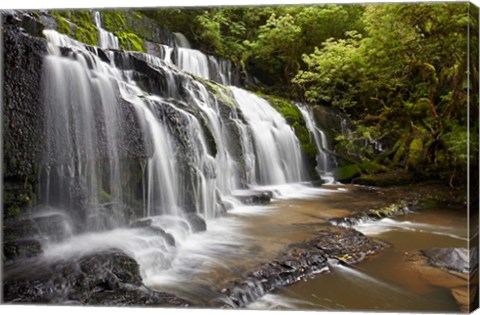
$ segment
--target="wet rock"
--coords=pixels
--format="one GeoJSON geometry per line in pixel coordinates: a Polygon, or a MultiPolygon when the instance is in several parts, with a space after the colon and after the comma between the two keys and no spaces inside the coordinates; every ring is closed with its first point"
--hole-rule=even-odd
{"type": "Polygon", "coordinates": [[[404,202],[398,202],[382,208],[376,209],[370,209],[364,212],[360,212],[356,213],[340,218],[332,218],[327,221],[333,225],[346,227],[350,227],[366,221],[374,221],[379,220],[383,218],[391,217],[404,214],[410,212],[408,205],[404,202]]]}
{"type": "Polygon", "coordinates": [[[16,266],[6,270],[4,280],[4,300],[8,303],[32,303],[96,305],[113,305],[117,306],[126,305],[149,305],[179,307],[192,305],[187,301],[170,294],[153,291],[142,284],[137,262],[122,252],[111,250],[93,254],[76,259],[55,262],[39,261],[33,264],[16,266]]]}
{"type": "Polygon", "coordinates": [[[141,220],[137,220],[131,223],[130,226],[132,228],[143,228],[150,227],[152,223],[152,220],[150,219],[139,219],[141,220]]]}
{"type": "Polygon", "coordinates": [[[170,234],[166,232],[161,228],[157,226],[153,226],[152,223],[153,223],[151,219],[141,219],[136,221],[131,224],[130,225],[131,228],[142,228],[151,233],[160,236],[164,238],[167,243],[171,246],[175,246],[176,245],[174,237],[170,234]]]}
{"type": "Polygon", "coordinates": [[[429,264],[433,266],[464,273],[468,273],[470,269],[469,254],[468,249],[464,248],[433,248],[421,250],[421,253],[428,258],[429,264]]]}
{"type": "Polygon", "coordinates": [[[201,232],[206,231],[207,228],[206,223],[202,218],[197,215],[192,213],[187,216],[186,219],[188,222],[191,228],[193,233],[201,232]]]}
{"type": "Polygon", "coordinates": [[[246,191],[238,191],[233,194],[233,196],[244,204],[249,205],[262,205],[270,203],[272,196],[272,192],[264,191],[250,191],[244,190],[246,191]]]}
{"type": "Polygon", "coordinates": [[[43,252],[40,242],[38,240],[30,239],[22,240],[8,241],[3,243],[3,252],[4,258],[6,263],[16,260],[28,258],[36,256],[43,252]]]}
{"type": "Polygon", "coordinates": [[[171,246],[175,246],[176,245],[174,237],[170,234],[165,232],[164,230],[159,227],[155,226],[150,226],[146,228],[146,230],[156,235],[163,237],[167,243],[171,246]]]}
{"type": "Polygon", "coordinates": [[[45,238],[55,242],[66,237],[69,233],[65,216],[60,214],[52,214],[36,217],[29,217],[21,219],[5,220],[3,227],[3,231],[4,241],[15,241],[24,239],[45,238]]]}
{"type": "Polygon", "coordinates": [[[224,300],[229,307],[241,307],[278,288],[292,284],[315,274],[328,271],[328,260],[341,261],[347,265],[356,263],[384,249],[387,245],[371,239],[352,229],[337,227],[332,227],[319,231],[315,238],[307,242],[289,245],[274,261],[257,266],[254,271],[247,272],[242,278],[231,281],[219,292],[225,296],[224,300]]]}

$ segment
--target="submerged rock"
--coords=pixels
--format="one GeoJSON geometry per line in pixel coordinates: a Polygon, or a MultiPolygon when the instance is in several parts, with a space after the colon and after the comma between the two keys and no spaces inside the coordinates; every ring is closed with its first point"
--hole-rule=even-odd
{"type": "Polygon", "coordinates": [[[332,259],[343,262],[348,265],[356,263],[384,249],[387,245],[371,239],[356,230],[338,227],[331,227],[320,231],[315,238],[309,241],[288,246],[282,254],[274,261],[257,266],[254,271],[247,273],[240,279],[229,282],[221,291],[227,306],[234,307],[241,307],[278,288],[292,284],[306,277],[319,273],[328,271],[328,261],[332,259]]]}
{"type": "Polygon", "coordinates": [[[4,302],[9,303],[81,304],[96,305],[149,305],[179,307],[190,306],[192,303],[167,293],[154,291],[144,286],[140,275],[138,263],[132,258],[121,252],[113,250],[91,254],[80,258],[73,258],[69,260],[50,262],[39,260],[34,263],[16,266],[5,270],[4,281],[4,302]]]}
{"type": "Polygon", "coordinates": [[[132,228],[139,228],[143,229],[148,232],[156,235],[161,237],[166,241],[169,246],[176,246],[175,240],[173,236],[169,233],[165,232],[161,227],[155,226],[152,225],[153,221],[150,219],[140,219],[130,224],[131,229],[132,228]]]}

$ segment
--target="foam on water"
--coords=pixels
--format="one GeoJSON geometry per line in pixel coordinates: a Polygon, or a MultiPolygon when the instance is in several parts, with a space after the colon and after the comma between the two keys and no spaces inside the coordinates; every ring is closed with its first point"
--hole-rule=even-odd
{"type": "Polygon", "coordinates": [[[399,221],[389,218],[383,218],[383,219],[376,221],[367,220],[358,224],[353,226],[353,228],[362,233],[366,235],[378,235],[392,231],[410,231],[440,235],[446,236],[462,240],[467,240],[466,238],[461,236],[454,233],[454,229],[446,226],[442,226],[430,224],[413,222],[409,221],[399,221]]]}

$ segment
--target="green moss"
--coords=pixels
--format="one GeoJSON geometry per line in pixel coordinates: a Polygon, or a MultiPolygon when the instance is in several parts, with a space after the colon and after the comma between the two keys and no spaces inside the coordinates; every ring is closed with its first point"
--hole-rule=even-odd
{"type": "Polygon", "coordinates": [[[141,52],[145,52],[145,50],[143,44],[144,41],[134,33],[131,33],[120,31],[116,32],[114,32],[115,36],[117,36],[119,40],[120,44],[120,47],[125,50],[136,51],[141,52]]]}
{"type": "Polygon", "coordinates": [[[112,196],[106,192],[102,189],[99,194],[99,198],[101,203],[105,203],[113,201],[112,200],[112,196]]]}
{"type": "Polygon", "coordinates": [[[125,12],[114,10],[103,10],[101,11],[102,19],[102,23],[103,21],[102,27],[111,32],[124,31],[129,31],[127,28],[123,14],[125,12]]]}
{"type": "Polygon", "coordinates": [[[309,159],[314,160],[317,153],[317,149],[306,127],[305,121],[299,109],[287,99],[269,95],[265,95],[257,92],[259,96],[267,100],[272,107],[284,117],[289,125],[291,125],[294,130],[295,134],[299,140],[303,151],[309,159]]]}
{"type": "Polygon", "coordinates": [[[93,21],[93,13],[88,10],[61,10],[57,11],[50,11],[51,14],[55,19],[57,23],[57,31],[75,39],[88,45],[94,46],[98,44],[98,31],[93,21]]]}
{"type": "Polygon", "coordinates": [[[310,158],[315,158],[317,153],[317,149],[315,145],[311,142],[311,139],[310,134],[306,127],[302,125],[297,121],[295,121],[292,125],[293,128],[296,135],[300,142],[303,152],[310,158]]]}
{"type": "Polygon", "coordinates": [[[375,162],[371,161],[363,161],[360,165],[361,169],[368,174],[373,174],[381,172],[385,172],[389,170],[389,168],[385,166],[375,162]]]}
{"type": "Polygon", "coordinates": [[[386,187],[398,185],[406,185],[412,182],[414,179],[410,173],[404,170],[393,170],[395,171],[390,171],[378,174],[362,175],[360,177],[353,179],[352,183],[356,184],[369,186],[386,187]]]}
{"type": "Polygon", "coordinates": [[[98,40],[97,33],[80,27],[75,28],[75,38],[79,41],[91,46],[95,46],[98,44],[98,40]]]}
{"type": "Polygon", "coordinates": [[[300,122],[303,126],[305,123],[303,117],[299,109],[288,100],[278,97],[267,95],[259,95],[268,101],[272,107],[282,115],[287,121],[291,126],[295,122],[300,122]]]}
{"type": "Polygon", "coordinates": [[[361,168],[356,164],[352,164],[350,165],[344,166],[337,168],[334,172],[335,178],[340,181],[349,181],[354,178],[360,175],[361,173],[361,168]]]}
{"type": "Polygon", "coordinates": [[[408,167],[411,169],[417,169],[421,163],[421,162],[423,158],[424,145],[423,140],[422,138],[416,138],[411,141],[411,142],[409,146],[408,161],[408,167]]]}

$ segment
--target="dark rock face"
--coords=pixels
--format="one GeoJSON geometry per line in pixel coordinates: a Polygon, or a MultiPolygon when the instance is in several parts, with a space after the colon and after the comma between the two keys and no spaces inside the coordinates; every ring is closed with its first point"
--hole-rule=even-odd
{"type": "Polygon", "coordinates": [[[117,306],[126,305],[148,305],[178,307],[190,306],[191,303],[170,294],[150,290],[142,284],[137,262],[121,252],[112,250],[82,257],[82,258],[50,263],[39,261],[35,265],[30,264],[27,268],[20,266],[6,270],[4,278],[4,300],[8,303],[74,304],[103,305],[113,305],[117,306]]]}
{"type": "Polygon", "coordinates": [[[31,238],[43,238],[48,239],[51,241],[57,241],[66,237],[69,233],[65,216],[58,214],[52,214],[36,217],[32,217],[16,220],[5,220],[3,226],[3,236],[5,241],[12,241],[31,238]]]}
{"type": "Polygon", "coordinates": [[[427,249],[421,250],[421,253],[428,258],[429,264],[433,266],[464,273],[468,273],[470,270],[469,251],[465,248],[431,248],[427,249]]]}
{"type": "Polygon", "coordinates": [[[40,141],[38,141],[38,135],[42,133],[42,120],[43,114],[41,100],[41,77],[43,58],[46,54],[46,44],[45,40],[25,34],[18,29],[7,25],[4,35],[4,105],[3,109],[4,117],[4,137],[5,161],[7,165],[5,172],[6,177],[10,176],[29,175],[35,173],[35,165],[39,158],[41,151],[40,141]]]}
{"type": "Polygon", "coordinates": [[[36,256],[43,252],[40,242],[37,240],[28,239],[26,240],[22,240],[8,241],[3,243],[3,254],[5,258],[5,263],[9,263],[11,261],[15,260],[28,258],[36,256]]]}
{"type": "MultiPolygon", "coordinates": [[[[46,51],[46,42],[42,39],[25,34],[18,26],[6,23],[3,28],[4,47],[3,51],[4,55],[3,113],[4,167],[5,197],[4,217],[11,217],[18,216],[24,209],[33,206],[36,197],[34,187],[38,172],[38,162],[41,152],[41,141],[37,138],[43,129],[42,122],[43,112],[41,104],[41,81],[42,61],[46,51]]],[[[12,17],[11,21],[15,21],[12,17]]]]}
{"type": "Polygon", "coordinates": [[[319,232],[316,237],[308,242],[290,245],[275,261],[258,266],[255,271],[248,273],[241,279],[233,281],[220,292],[225,296],[224,301],[229,307],[241,307],[278,288],[292,284],[304,278],[320,272],[327,271],[329,258],[349,265],[359,262],[368,256],[377,253],[383,249],[386,245],[373,240],[352,229],[333,227],[319,232]]]}

